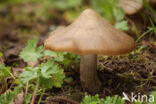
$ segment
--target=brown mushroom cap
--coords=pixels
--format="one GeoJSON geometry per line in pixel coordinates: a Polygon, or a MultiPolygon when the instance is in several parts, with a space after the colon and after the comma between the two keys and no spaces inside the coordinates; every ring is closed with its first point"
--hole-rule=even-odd
{"type": "Polygon", "coordinates": [[[80,54],[93,54],[112,55],[117,55],[127,53],[133,50],[135,46],[135,42],[134,41],[131,37],[124,33],[119,30],[116,29],[109,23],[95,12],[94,10],[90,9],[86,9],[72,24],[66,27],[62,28],[51,33],[52,34],[45,42],[45,48],[50,50],[57,51],[65,51],[80,54]]]}
{"type": "Polygon", "coordinates": [[[66,27],[64,26],[59,26],[54,30],[56,31],[51,32],[49,35],[51,36],[60,31],[64,28],[66,27]]]}
{"type": "Polygon", "coordinates": [[[125,13],[130,15],[134,14],[138,11],[143,8],[143,5],[142,0],[119,0],[119,2],[118,6],[123,8],[125,12],[125,13]]]}

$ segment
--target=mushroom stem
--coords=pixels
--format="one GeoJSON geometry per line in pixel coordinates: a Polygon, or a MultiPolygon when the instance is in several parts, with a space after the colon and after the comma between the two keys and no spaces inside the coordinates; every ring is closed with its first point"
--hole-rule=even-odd
{"type": "Polygon", "coordinates": [[[97,55],[95,54],[91,54],[89,55],[83,55],[81,56],[80,69],[80,78],[83,89],[90,93],[91,94],[95,94],[99,92],[101,85],[101,83],[98,77],[96,69],[97,65],[97,55]]]}

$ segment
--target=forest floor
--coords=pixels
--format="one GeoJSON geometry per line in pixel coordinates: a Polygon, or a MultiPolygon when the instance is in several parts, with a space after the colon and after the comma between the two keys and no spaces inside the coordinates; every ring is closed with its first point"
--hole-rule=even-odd
{"type": "MultiPolygon", "coordinates": [[[[100,92],[100,97],[110,96],[115,95],[122,95],[123,91],[130,95],[131,92],[137,93],[148,94],[152,91],[156,91],[156,39],[153,35],[149,34],[144,37],[141,41],[136,43],[136,49],[129,54],[124,55],[120,56],[103,56],[99,55],[98,62],[98,72],[100,79],[103,83],[103,86],[100,92]]],[[[40,17],[34,17],[32,10],[27,10],[24,14],[19,10],[20,6],[15,6],[1,10],[0,11],[0,50],[4,55],[4,61],[7,66],[11,66],[13,72],[15,76],[22,71],[26,64],[21,58],[20,60],[19,54],[25,45],[26,41],[33,38],[33,37],[37,37],[39,41],[39,45],[43,45],[46,38],[47,38],[50,31],[50,27],[55,27],[61,25],[65,25],[70,24],[63,20],[56,19],[52,19],[47,21],[40,20],[40,17]]],[[[65,72],[67,76],[71,77],[75,80],[71,83],[64,83],[61,89],[59,88],[55,88],[51,91],[46,93],[51,93],[51,95],[63,96],[67,96],[77,101],[80,101],[84,95],[84,91],[82,89],[80,85],[79,77],[79,73],[78,69],[73,69],[72,64],[69,68],[68,72],[65,72]]],[[[30,5],[24,5],[25,8],[30,5]]],[[[134,34],[130,34],[135,38],[134,34]]],[[[51,11],[54,12],[56,11],[51,11]]]]}

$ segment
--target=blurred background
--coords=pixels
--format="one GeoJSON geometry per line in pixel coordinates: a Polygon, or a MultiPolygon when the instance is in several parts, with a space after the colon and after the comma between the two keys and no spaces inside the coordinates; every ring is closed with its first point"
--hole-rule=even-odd
{"type": "Polygon", "coordinates": [[[93,8],[112,24],[117,28],[124,31],[131,32],[138,38],[140,34],[147,30],[147,25],[151,27],[154,26],[155,21],[156,13],[154,9],[155,4],[155,0],[101,0],[0,0],[0,37],[3,37],[4,33],[6,35],[11,34],[11,36],[15,36],[15,35],[19,37],[22,35],[27,35],[44,34],[48,31],[52,31],[57,25],[66,25],[70,23],[86,8],[93,8]],[[137,10],[133,13],[124,13],[127,12],[126,7],[129,11],[132,7],[132,10],[135,9],[137,10]],[[125,1],[133,1],[129,3],[124,2],[125,1]],[[129,14],[127,15],[124,14],[129,14]]]}
{"type": "MultiPolygon", "coordinates": [[[[85,8],[91,8],[95,9],[98,13],[106,19],[113,25],[120,30],[128,32],[131,35],[138,41],[143,38],[144,38],[144,32],[148,32],[145,35],[152,31],[153,32],[149,35],[153,37],[155,37],[156,30],[155,26],[156,18],[156,13],[155,9],[156,5],[155,0],[0,0],[0,41],[1,39],[0,46],[0,51],[4,52],[3,51],[3,50],[8,47],[2,47],[5,45],[9,45],[4,43],[8,40],[11,41],[15,41],[16,44],[19,41],[24,41],[25,43],[26,38],[31,37],[35,35],[40,35],[42,41],[43,40],[45,39],[44,36],[53,30],[59,25],[67,25],[71,23],[85,8]],[[131,10],[132,8],[132,13],[127,11],[131,10]],[[20,37],[25,37],[21,40],[20,37]],[[4,42],[1,41],[4,40],[4,42]],[[129,2],[126,1],[131,1],[129,2]]],[[[147,40],[150,37],[146,37],[147,40]]]]}

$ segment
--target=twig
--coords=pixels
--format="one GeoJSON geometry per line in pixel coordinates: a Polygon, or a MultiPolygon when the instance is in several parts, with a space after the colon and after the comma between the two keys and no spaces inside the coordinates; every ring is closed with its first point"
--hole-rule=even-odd
{"type": "Polygon", "coordinates": [[[57,97],[48,99],[48,101],[53,102],[64,102],[64,101],[69,103],[72,104],[80,104],[80,103],[72,99],[65,96],[61,96],[57,97]]]}

